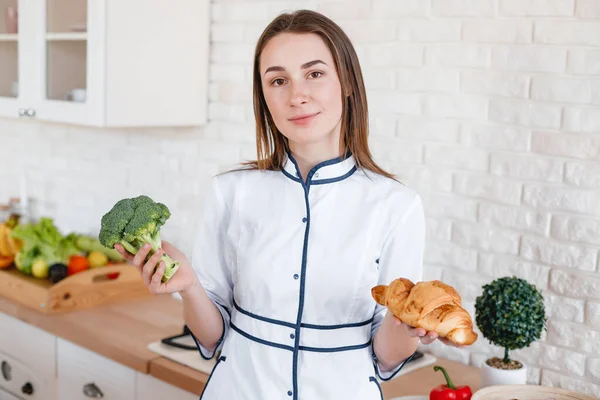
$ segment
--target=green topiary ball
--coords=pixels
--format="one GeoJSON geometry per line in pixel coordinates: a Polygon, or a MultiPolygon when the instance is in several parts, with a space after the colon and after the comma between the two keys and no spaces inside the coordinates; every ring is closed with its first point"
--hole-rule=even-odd
{"type": "Polygon", "coordinates": [[[529,284],[526,280],[515,277],[503,277],[483,286],[483,292],[476,300],[475,306],[476,314],[476,323],[485,338],[494,344],[505,349],[507,359],[508,351],[527,347],[533,342],[540,338],[542,332],[546,327],[546,320],[543,296],[534,285],[529,284]]]}

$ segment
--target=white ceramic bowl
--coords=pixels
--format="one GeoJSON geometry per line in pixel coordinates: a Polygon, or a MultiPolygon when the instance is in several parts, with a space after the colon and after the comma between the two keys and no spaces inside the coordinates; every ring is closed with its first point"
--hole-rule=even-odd
{"type": "Polygon", "coordinates": [[[556,400],[596,400],[591,396],[559,388],[534,385],[498,385],[484,388],[474,393],[472,400],[507,400],[516,398],[522,400],[539,400],[548,398],[552,398],[556,400]]]}

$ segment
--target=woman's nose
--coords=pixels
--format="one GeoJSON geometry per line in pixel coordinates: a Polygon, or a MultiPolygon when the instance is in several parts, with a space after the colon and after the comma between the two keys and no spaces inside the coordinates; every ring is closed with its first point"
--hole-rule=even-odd
{"type": "Polygon", "coordinates": [[[292,83],[291,87],[290,100],[290,104],[294,106],[300,105],[306,103],[309,97],[308,90],[307,86],[301,83],[292,83]]]}

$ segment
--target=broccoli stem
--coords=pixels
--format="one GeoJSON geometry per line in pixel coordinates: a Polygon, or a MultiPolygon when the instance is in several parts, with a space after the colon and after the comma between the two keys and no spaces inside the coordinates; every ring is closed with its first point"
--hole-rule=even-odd
{"type": "Polygon", "coordinates": [[[166,254],[161,255],[161,261],[163,261],[165,265],[164,274],[163,272],[162,282],[167,282],[173,275],[177,270],[179,266],[179,263],[166,254]]]}
{"type": "MultiPolygon", "coordinates": [[[[162,278],[162,282],[167,282],[173,275],[177,270],[179,266],[179,263],[166,254],[161,255],[161,261],[163,261],[165,265],[164,273],[162,278]]],[[[149,238],[145,237],[140,242],[140,247],[147,243],[151,243],[152,248],[147,257],[146,260],[158,250],[158,246],[155,247],[156,243],[161,243],[159,234],[156,238],[151,238],[151,240],[145,240],[149,238]]],[[[126,250],[132,254],[136,254],[139,249],[130,243],[124,240],[121,240],[120,243],[124,248],[126,250]]],[[[158,267],[158,263],[155,269],[158,267]]]]}
{"type": "Polygon", "coordinates": [[[138,250],[139,249],[135,247],[128,242],[124,240],[121,240],[119,243],[122,245],[125,250],[132,254],[136,254],[138,250]]]}
{"type": "Polygon", "coordinates": [[[162,243],[159,231],[154,235],[143,235],[141,236],[137,239],[140,244],[140,247],[144,245],[146,243],[150,243],[152,248],[152,253],[156,252],[160,247],[161,247],[162,243]]]}

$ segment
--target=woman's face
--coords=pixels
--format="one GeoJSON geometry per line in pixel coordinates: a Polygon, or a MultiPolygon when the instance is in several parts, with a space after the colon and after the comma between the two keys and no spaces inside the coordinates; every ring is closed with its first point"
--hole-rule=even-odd
{"type": "Polygon", "coordinates": [[[322,144],[338,149],[342,111],[341,86],[332,55],[324,42],[318,35],[310,33],[304,34],[282,33],[272,38],[264,48],[260,60],[260,68],[262,87],[267,106],[277,128],[290,142],[290,147],[322,144]]]}

